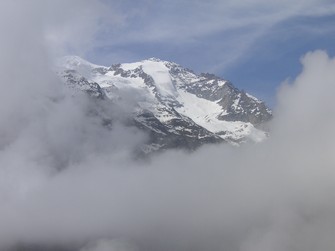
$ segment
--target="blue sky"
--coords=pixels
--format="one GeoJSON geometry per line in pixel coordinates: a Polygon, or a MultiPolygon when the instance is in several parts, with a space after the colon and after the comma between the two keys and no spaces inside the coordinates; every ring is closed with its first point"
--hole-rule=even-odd
{"type": "Polygon", "coordinates": [[[275,105],[276,90],[281,83],[287,79],[295,77],[301,69],[300,58],[308,51],[319,49],[327,50],[330,55],[335,55],[335,0],[283,0],[279,1],[259,0],[211,0],[207,1],[195,0],[111,0],[104,0],[107,9],[105,17],[101,17],[99,30],[96,34],[94,45],[85,55],[88,60],[100,64],[108,65],[121,62],[131,62],[153,57],[176,62],[197,72],[209,72],[230,80],[236,86],[247,91],[264,100],[271,106],[275,105]]]}

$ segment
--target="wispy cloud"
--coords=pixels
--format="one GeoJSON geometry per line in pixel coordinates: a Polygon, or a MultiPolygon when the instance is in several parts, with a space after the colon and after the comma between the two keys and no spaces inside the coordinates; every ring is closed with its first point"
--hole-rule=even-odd
{"type": "MultiPolygon", "coordinates": [[[[160,1],[148,0],[135,3],[131,1],[125,1],[116,5],[110,4],[116,13],[122,13],[122,24],[109,27],[98,42],[98,46],[110,48],[111,53],[122,45],[123,50],[128,47],[134,47],[145,44],[161,44],[161,46],[193,46],[210,53],[215,64],[209,65],[208,70],[219,71],[232,66],[245,56],[252,54],[252,48],[255,43],[261,43],[262,39],[266,37],[269,31],[273,31],[279,23],[298,17],[320,17],[335,14],[335,5],[333,1],[324,0],[320,1],[314,0],[302,1],[298,0],[290,1],[267,1],[263,0],[249,1],[219,1],[215,0],[209,1],[160,1]],[[201,49],[201,44],[205,44],[210,47],[215,47],[215,52],[208,51],[205,47],[201,49]],[[216,41],[211,41],[212,36],[216,36],[216,41]]],[[[200,61],[204,56],[199,50],[197,54],[200,61]]]]}

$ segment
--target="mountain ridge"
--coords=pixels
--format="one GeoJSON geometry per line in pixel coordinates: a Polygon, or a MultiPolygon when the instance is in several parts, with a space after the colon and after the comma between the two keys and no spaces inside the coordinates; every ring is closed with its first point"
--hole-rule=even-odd
{"type": "Polygon", "coordinates": [[[161,149],[178,147],[195,148],[205,143],[225,141],[234,144],[246,141],[260,142],[267,137],[267,133],[261,129],[261,125],[272,119],[272,112],[261,100],[237,88],[229,81],[208,73],[198,74],[173,62],[166,61],[156,58],[152,58],[132,63],[114,64],[108,67],[93,64],[77,56],[68,56],[61,59],[57,64],[57,73],[70,88],[81,90],[96,98],[106,99],[118,104],[129,95],[133,97],[135,101],[133,108],[133,121],[134,125],[148,132],[151,136],[151,142],[147,145],[157,149],[161,149]]]}

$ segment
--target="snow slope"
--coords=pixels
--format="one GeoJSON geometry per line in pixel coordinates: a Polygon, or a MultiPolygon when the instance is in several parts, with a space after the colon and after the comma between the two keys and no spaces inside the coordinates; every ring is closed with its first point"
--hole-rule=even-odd
{"type": "Polygon", "coordinates": [[[272,118],[271,112],[264,103],[251,95],[237,89],[230,82],[209,74],[197,74],[174,63],[153,58],[133,63],[116,64],[109,67],[92,64],[76,56],[69,56],[58,61],[57,72],[67,84],[71,80],[71,86],[75,85],[74,75],[91,85],[81,89],[85,91],[92,85],[96,83],[107,98],[115,102],[125,98],[125,93],[130,93],[135,100],[134,111],[135,120],[156,133],[163,128],[174,135],[182,135],[197,138],[209,137],[220,138],[226,141],[235,143],[247,140],[258,142],[266,138],[267,133],[256,127],[272,118]],[[154,120],[156,125],[150,124],[154,120]],[[146,114],[145,120],[142,115],[146,114]],[[157,129],[158,124],[161,129],[157,129]]]}

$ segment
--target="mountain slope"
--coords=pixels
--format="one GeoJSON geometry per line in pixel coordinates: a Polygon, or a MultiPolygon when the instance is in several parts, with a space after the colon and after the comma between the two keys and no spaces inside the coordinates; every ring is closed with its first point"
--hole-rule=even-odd
{"type": "Polygon", "coordinates": [[[263,102],[243,91],[238,90],[230,82],[210,74],[197,74],[174,63],[153,58],[139,62],[134,63],[116,64],[109,67],[95,65],[75,56],[69,56],[60,60],[57,71],[64,81],[72,88],[84,91],[97,98],[110,100],[115,104],[129,105],[132,112],[133,124],[151,134],[151,140],[147,147],[146,152],[163,148],[180,147],[195,148],[204,143],[225,141],[233,143],[237,143],[249,140],[257,142],[266,138],[266,132],[258,129],[261,124],[271,119],[272,113],[263,102]]]}

